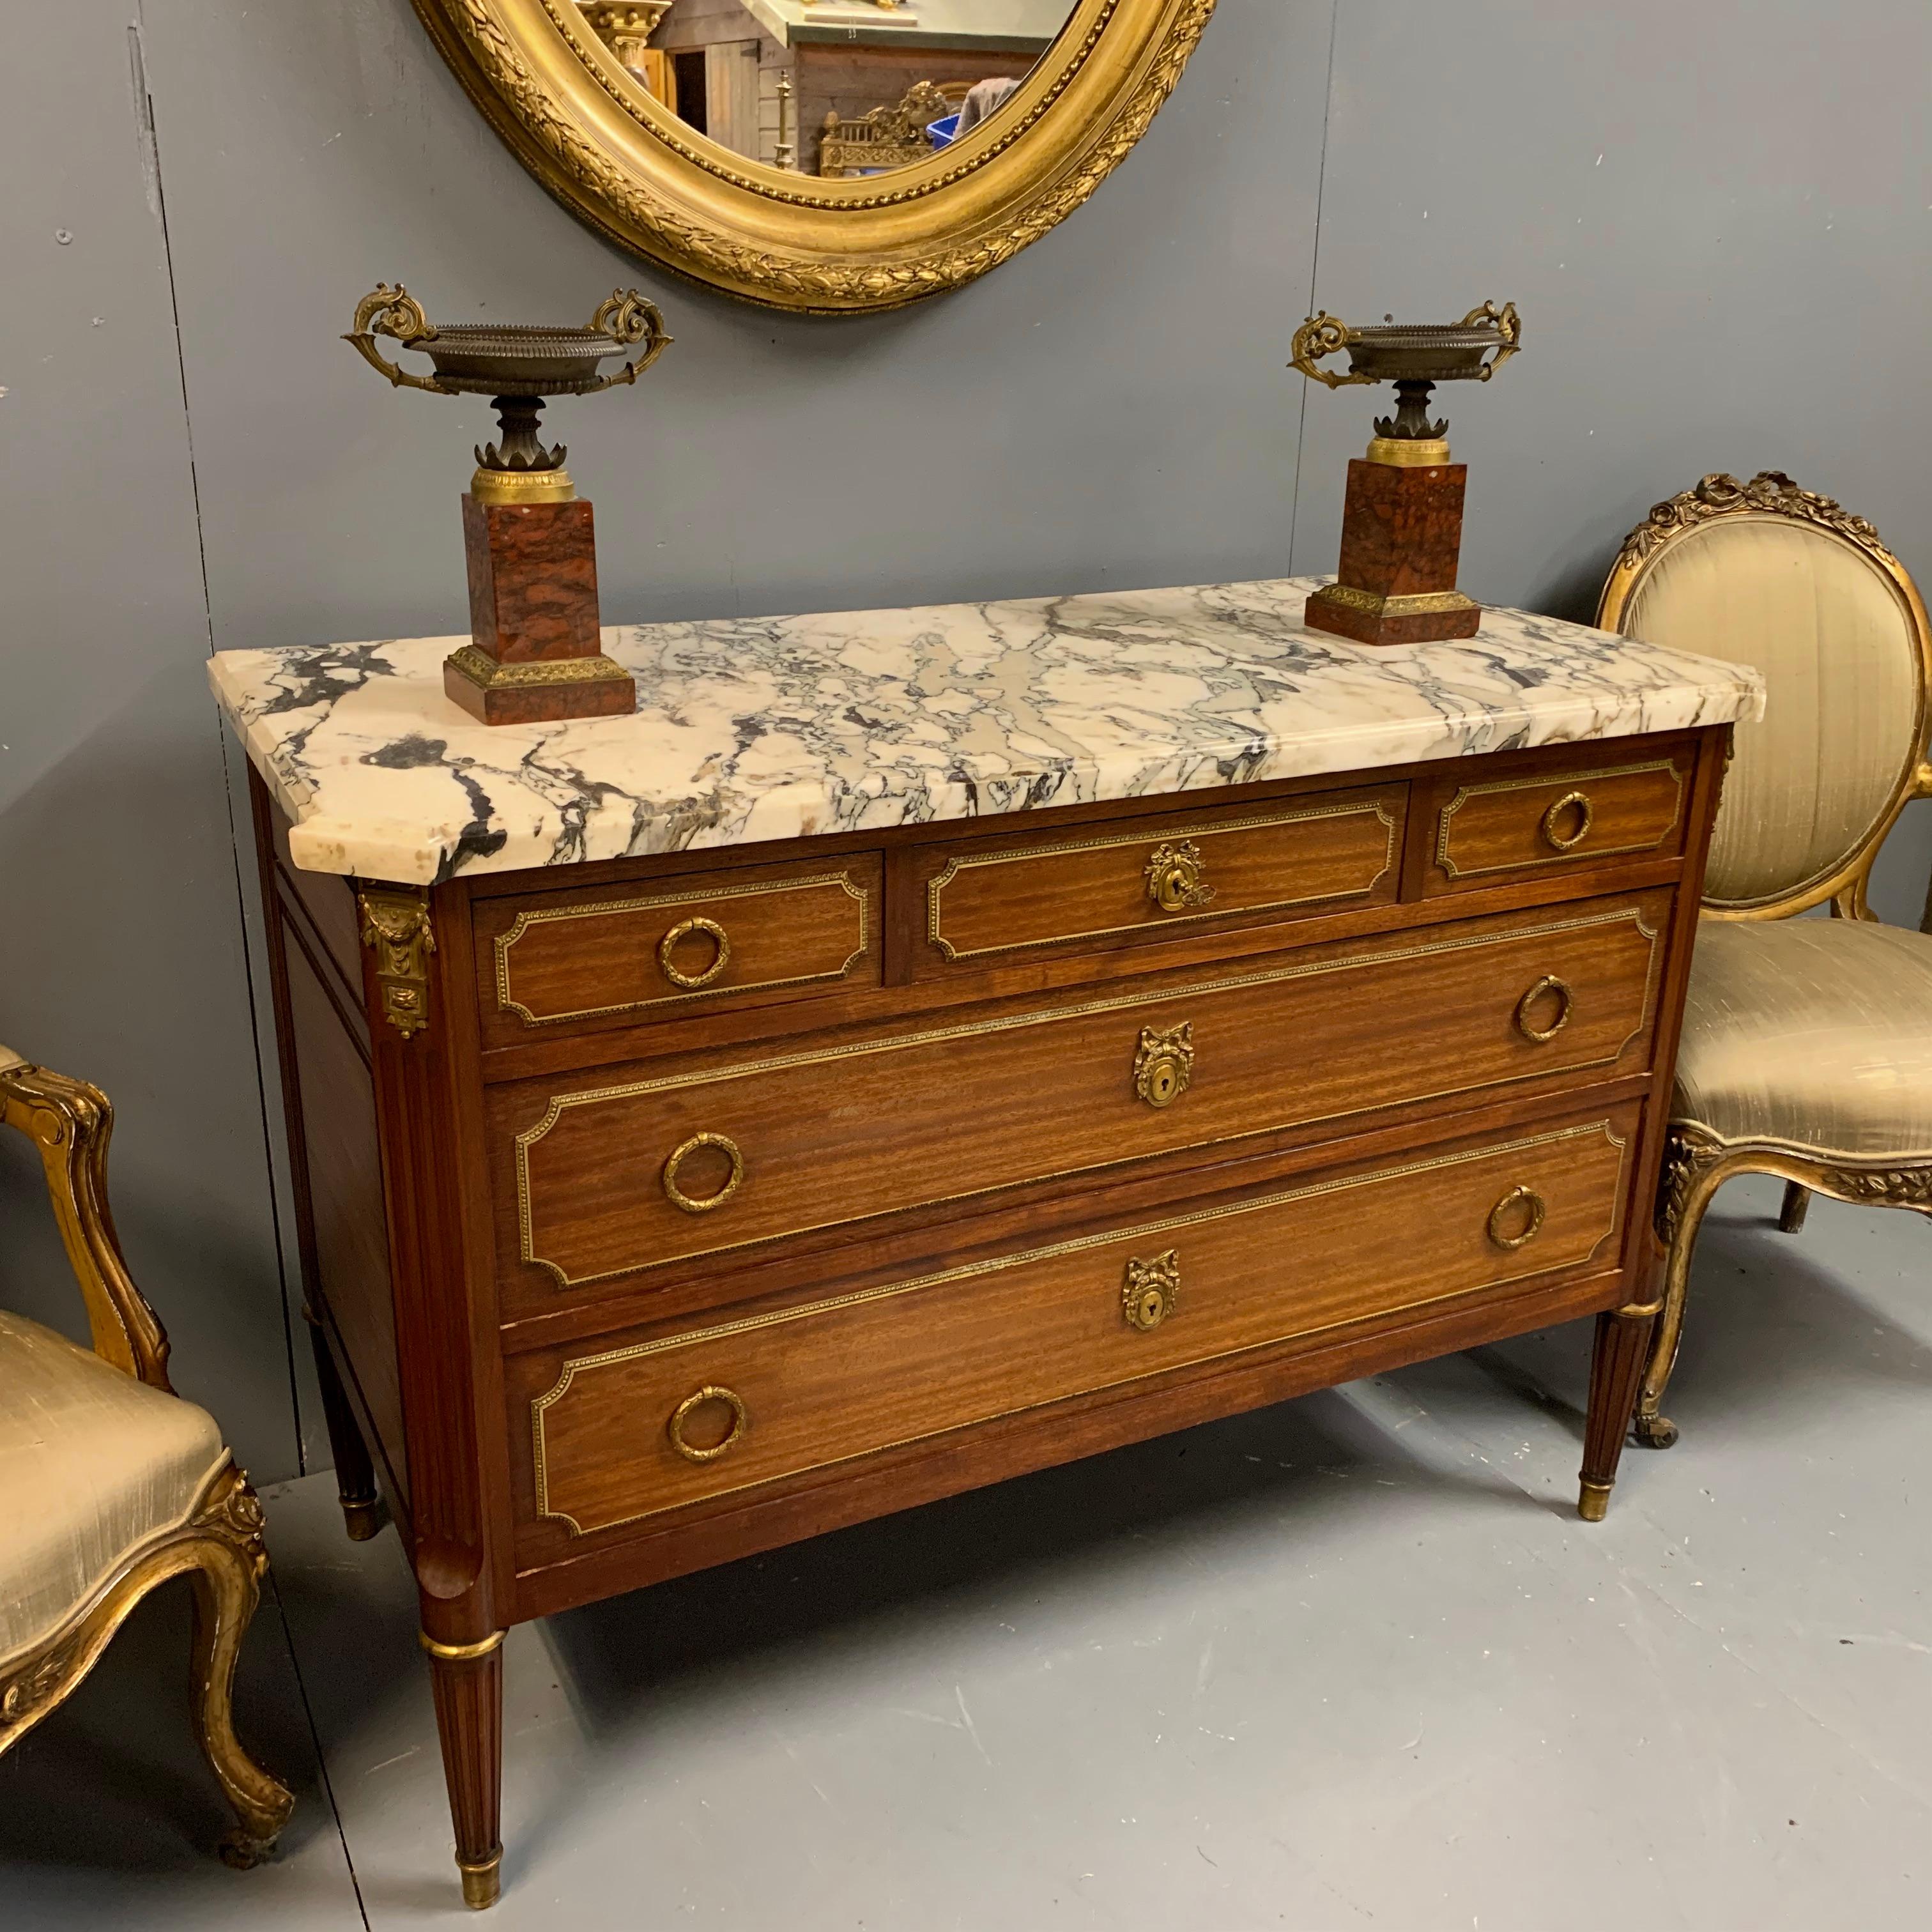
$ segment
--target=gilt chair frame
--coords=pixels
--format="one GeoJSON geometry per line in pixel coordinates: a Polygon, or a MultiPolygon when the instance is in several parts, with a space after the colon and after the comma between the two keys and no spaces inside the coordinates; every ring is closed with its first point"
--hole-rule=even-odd
{"type": "MultiPolygon", "coordinates": [[[[76,1689],[140,1602],[174,1576],[188,1575],[194,1592],[190,1668],[191,1710],[196,1740],[238,1822],[220,1846],[225,1862],[245,1868],[268,1856],[293,1807],[292,1793],[249,1756],[234,1731],[232,1696],[234,1671],[267,1566],[262,1508],[243,1471],[229,1457],[209,1478],[187,1521],[136,1549],[46,1636],[0,1668],[0,1754],[28,1732],[76,1689]]],[[[62,1240],[86,1304],[94,1352],[113,1367],[170,1396],[166,1332],[126,1270],[108,1208],[105,1166],[113,1118],[110,1103],[98,1088],[32,1064],[0,1048],[0,1118],[32,1142],[40,1159],[62,1240]]]]}
{"type": "MultiPolygon", "coordinates": [[[[1925,756],[1925,736],[1932,712],[1932,623],[1913,579],[1870,524],[1828,497],[1803,490],[1783,472],[1765,471],[1744,484],[1721,472],[1705,476],[1692,489],[1657,505],[1626,540],[1604,587],[1596,620],[1600,628],[1618,632],[1632,599],[1647,576],[1676,545],[1717,519],[1733,517],[1779,518],[1823,532],[1882,570],[1899,591],[1913,627],[1919,670],[1909,754],[1889,798],[1852,854],[1810,880],[1759,901],[1704,902],[1702,917],[1745,922],[1786,918],[1828,902],[1833,916],[1875,922],[1868,898],[1870,873],[1882,845],[1908,802],[1932,796],[1932,764],[1925,756]]],[[[1652,1448],[1666,1448],[1677,1439],[1677,1427],[1660,1410],[1680,1344],[1693,1251],[1706,1210],[1724,1182],[1744,1172],[1770,1173],[1786,1183],[1779,1226],[1788,1233],[1802,1227],[1810,1192],[1857,1204],[1895,1206],[1932,1215],[1932,1160],[1916,1163],[1880,1156],[1866,1161],[1771,1141],[1724,1142],[1694,1123],[1672,1122],[1667,1131],[1657,1210],[1657,1232],[1666,1252],[1663,1305],[1633,1420],[1638,1440],[1652,1448]]],[[[1932,930],[1932,894],[1921,929],[1932,930]]]]}

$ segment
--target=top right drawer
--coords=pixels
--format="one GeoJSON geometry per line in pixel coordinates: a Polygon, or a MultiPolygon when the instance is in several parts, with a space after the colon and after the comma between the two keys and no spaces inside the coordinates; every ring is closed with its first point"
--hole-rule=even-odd
{"type": "Polygon", "coordinates": [[[1606,758],[1600,743],[1587,748],[1596,755],[1544,765],[1516,776],[1463,782],[1448,774],[1418,790],[1426,839],[1420,890],[1427,897],[1484,889],[1560,869],[1584,870],[1602,865],[1676,857],[1682,850],[1695,756],[1694,746],[1676,746],[1623,760],[1606,758]]]}

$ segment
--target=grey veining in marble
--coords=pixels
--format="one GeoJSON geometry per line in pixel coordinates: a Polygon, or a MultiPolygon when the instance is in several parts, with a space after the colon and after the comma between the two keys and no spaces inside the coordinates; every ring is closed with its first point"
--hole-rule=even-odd
{"type": "Polygon", "coordinates": [[[1752,670],[1518,611],[1490,610],[1473,640],[1373,649],[1304,628],[1300,618],[1312,578],[868,612],[670,623],[607,628],[604,649],[638,675],[639,711],[629,718],[486,728],[443,697],[440,664],[458,638],[224,652],[212,660],[212,683],[293,829],[290,854],[302,868],[421,884],[448,877],[1006,813],[1665,730],[1761,716],[1762,682],[1752,670]]]}

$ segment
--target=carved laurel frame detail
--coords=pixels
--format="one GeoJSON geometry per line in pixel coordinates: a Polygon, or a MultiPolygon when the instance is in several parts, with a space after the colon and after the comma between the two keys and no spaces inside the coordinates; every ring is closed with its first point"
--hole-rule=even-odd
{"type": "Polygon", "coordinates": [[[801,175],[744,160],[692,131],[629,80],[570,0],[412,0],[433,40],[478,106],[526,166],[569,209],[620,247],[742,299],[769,307],[824,314],[890,308],[962,286],[1010,258],[1079,206],[1137,142],[1175,85],[1205,26],[1216,0],[1072,0],[1069,22],[1003,111],[953,146],[890,174],[848,180],[801,175]]]}

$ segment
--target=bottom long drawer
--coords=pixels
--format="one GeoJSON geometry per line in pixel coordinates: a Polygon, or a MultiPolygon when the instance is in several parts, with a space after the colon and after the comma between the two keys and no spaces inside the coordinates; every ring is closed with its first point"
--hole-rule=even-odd
{"type": "Polygon", "coordinates": [[[1132,1226],[565,1360],[554,1384],[530,1402],[536,1511],[578,1534],[604,1530],[993,1419],[1524,1278],[1612,1258],[1636,1122],[1628,1108],[1598,1119],[1136,1220],[1132,1226]]]}

